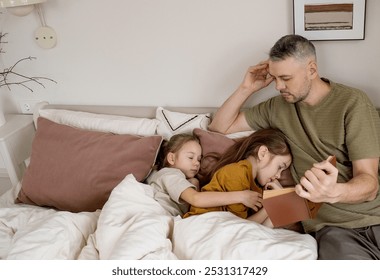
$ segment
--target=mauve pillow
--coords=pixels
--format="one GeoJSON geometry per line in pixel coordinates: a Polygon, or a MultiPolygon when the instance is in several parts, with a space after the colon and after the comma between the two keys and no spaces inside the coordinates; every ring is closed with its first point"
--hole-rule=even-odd
{"type": "Polygon", "coordinates": [[[217,160],[216,158],[211,155],[215,154],[220,155],[224,153],[227,149],[235,143],[235,140],[227,137],[227,136],[220,133],[213,132],[203,129],[197,128],[193,130],[193,134],[199,138],[202,149],[202,157],[201,166],[199,171],[197,177],[200,182],[200,186],[203,186],[208,183],[205,176],[206,176],[208,172],[212,169],[217,160]]]}
{"type": "Polygon", "coordinates": [[[132,173],[138,181],[142,181],[148,176],[155,162],[157,154],[163,138],[159,135],[143,137],[132,135],[122,135],[84,130],[56,123],[41,117],[37,119],[38,124],[36,134],[33,142],[30,163],[23,177],[21,189],[16,200],[18,202],[42,206],[46,206],[74,212],[89,211],[94,211],[103,207],[113,189],[127,175],[132,173]]]}

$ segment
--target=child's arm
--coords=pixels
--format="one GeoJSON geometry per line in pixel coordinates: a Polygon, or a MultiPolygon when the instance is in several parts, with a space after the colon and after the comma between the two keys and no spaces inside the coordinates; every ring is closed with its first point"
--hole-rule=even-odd
{"type": "MultiPolygon", "coordinates": [[[[273,225],[265,209],[263,208],[258,211],[247,218],[247,219],[264,225],[268,227],[273,228],[273,225]]],[[[278,180],[275,180],[265,185],[265,189],[279,189],[283,188],[281,184],[278,180]]]]}
{"type": "Polygon", "coordinates": [[[209,191],[199,192],[191,188],[187,188],[181,193],[180,198],[193,206],[201,208],[215,207],[233,204],[241,203],[250,208],[256,211],[262,207],[262,201],[261,194],[257,192],[249,190],[240,191],[222,192],[213,192],[209,191]]]}
{"type": "Polygon", "coordinates": [[[273,228],[273,225],[267,214],[266,210],[263,208],[257,212],[247,218],[247,219],[264,225],[268,227],[273,228]]]}

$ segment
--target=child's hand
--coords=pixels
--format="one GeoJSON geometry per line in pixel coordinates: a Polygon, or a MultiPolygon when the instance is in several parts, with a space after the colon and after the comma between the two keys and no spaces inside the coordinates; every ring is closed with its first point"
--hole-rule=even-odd
{"type": "Polygon", "coordinates": [[[247,190],[243,190],[245,191],[241,191],[242,197],[241,203],[257,212],[261,207],[262,209],[262,195],[259,193],[255,191],[247,190]]]}
{"type": "Polygon", "coordinates": [[[283,188],[279,181],[278,180],[274,180],[268,183],[264,186],[264,189],[268,190],[277,189],[281,189],[283,188]]]}
{"type": "Polygon", "coordinates": [[[195,186],[197,191],[201,190],[200,189],[199,180],[196,178],[190,178],[188,179],[187,179],[191,184],[195,186]]]}

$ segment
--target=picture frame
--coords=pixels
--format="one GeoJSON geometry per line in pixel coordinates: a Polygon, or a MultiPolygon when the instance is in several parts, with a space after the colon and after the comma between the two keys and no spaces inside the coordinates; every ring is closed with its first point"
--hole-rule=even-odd
{"type": "Polygon", "coordinates": [[[293,29],[294,33],[302,36],[312,41],[335,40],[364,40],[365,36],[365,26],[366,0],[293,0],[293,29]]]}

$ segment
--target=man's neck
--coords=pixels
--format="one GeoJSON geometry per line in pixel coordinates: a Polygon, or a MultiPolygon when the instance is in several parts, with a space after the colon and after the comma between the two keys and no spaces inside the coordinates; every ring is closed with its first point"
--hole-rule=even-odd
{"type": "Polygon", "coordinates": [[[309,106],[314,106],[320,103],[324,98],[328,96],[331,90],[331,87],[327,80],[326,82],[319,77],[314,80],[307,99],[304,100],[303,103],[309,106]]]}

